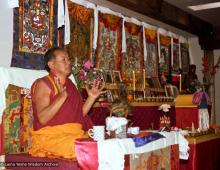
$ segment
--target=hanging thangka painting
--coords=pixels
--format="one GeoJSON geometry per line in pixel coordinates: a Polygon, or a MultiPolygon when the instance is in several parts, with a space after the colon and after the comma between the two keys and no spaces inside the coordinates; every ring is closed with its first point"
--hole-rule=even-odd
{"type": "Polygon", "coordinates": [[[30,69],[44,69],[43,55],[48,49],[57,44],[57,0],[19,0],[19,8],[14,8],[14,28],[13,47],[13,51],[11,65],[12,66],[30,69]]]}
{"type": "Polygon", "coordinates": [[[181,52],[181,58],[182,72],[187,74],[189,71],[190,60],[189,57],[189,45],[186,43],[182,43],[180,44],[181,52]]]}
{"type": "Polygon", "coordinates": [[[172,74],[179,74],[180,68],[180,61],[179,46],[179,39],[175,38],[173,38],[172,51],[172,74]]]}
{"type": "Polygon", "coordinates": [[[71,32],[70,38],[70,42],[66,47],[67,51],[72,62],[77,58],[77,62],[82,63],[88,59],[92,59],[92,48],[93,30],[94,10],[85,7],[74,3],[70,1],[68,1],[68,5],[70,21],[70,34],[71,32]]]}
{"type": "Polygon", "coordinates": [[[170,69],[170,50],[171,38],[168,36],[167,36],[160,34],[160,47],[159,64],[159,72],[160,74],[164,73],[165,75],[169,75],[170,69]]]}
{"type": "Polygon", "coordinates": [[[96,62],[96,67],[103,69],[112,70],[118,70],[121,56],[121,45],[122,39],[121,41],[122,35],[122,18],[119,17],[114,15],[108,14],[106,14],[99,12],[98,19],[99,23],[98,32],[98,39],[96,53],[95,64],[96,62]]]}
{"type": "Polygon", "coordinates": [[[158,63],[157,46],[157,32],[158,31],[146,28],[145,27],[145,32],[146,48],[147,54],[146,58],[145,65],[146,76],[154,77],[158,76],[158,63]]]}
{"type": "Polygon", "coordinates": [[[122,73],[123,77],[126,81],[130,79],[132,71],[135,69],[136,70],[142,70],[144,67],[143,47],[143,27],[130,22],[125,22],[125,27],[126,45],[126,52],[127,53],[123,54],[122,63],[122,73]]]}

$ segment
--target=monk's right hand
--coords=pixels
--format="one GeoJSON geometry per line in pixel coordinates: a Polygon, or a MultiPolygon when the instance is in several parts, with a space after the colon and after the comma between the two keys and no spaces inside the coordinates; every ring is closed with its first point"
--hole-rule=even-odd
{"type": "Polygon", "coordinates": [[[61,98],[65,98],[66,99],[68,95],[67,90],[66,92],[66,87],[62,85],[59,79],[60,78],[55,77],[55,83],[58,89],[58,94],[61,98]]]}

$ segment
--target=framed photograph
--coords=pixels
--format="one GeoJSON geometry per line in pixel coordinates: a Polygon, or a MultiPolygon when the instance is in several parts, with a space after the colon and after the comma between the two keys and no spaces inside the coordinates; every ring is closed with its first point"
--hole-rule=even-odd
{"type": "Polygon", "coordinates": [[[103,69],[94,68],[93,71],[94,74],[98,75],[103,82],[105,82],[105,74],[103,70],[103,69]]]}
{"type": "Polygon", "coordinates": [[[173,95],[173,90],[171,85],[167,85],[166,87],[165,85],[165,92],[167,97],[172,97],[173,95]]]}
{"type": "Polygon", "coordinates": [[[118,90],[111,90],[111,92],[113,100],[120,98],[119,97],[119,95],[118,90]]]}
{"type": "Polygon", "coordinates": [[[113,99],[112,92],[109,90],[105,93],[107,101],[109,102],[113,102],[113,99]]]}
{"type": "Polygon", "coordinates": [[[154,89],[155,88],[161,88],[162,87],[158,77],[152,77],[152,81],[154,89]]]}
{"type": "Polygon", "coordinates": [[[118,83],[122,82],[122,80],[121,76],[120,71],[118,71],[114,70],[113,73],[113,81],[114,83],[118,83]]]}
{"type": "Polygon", "coordinates": [[[179,92],[176,86],[170,85],[166,85],[165,88],[165,92],[167,97],[172,97],[176,98],[178,96],[179,92]]]}
{"type": "Polygon", "coordinates": [[[108,83],[113,83],[113,78],[112,71],[110,70],[105,70],[104,75],[105,73],[105,82],[108,83]]]}

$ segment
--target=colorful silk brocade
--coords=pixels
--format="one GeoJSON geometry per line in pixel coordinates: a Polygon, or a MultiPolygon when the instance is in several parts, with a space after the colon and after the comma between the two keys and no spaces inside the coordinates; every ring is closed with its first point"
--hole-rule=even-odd
{"type": "Polygon", "coordinates": [[[175,73],[178,74],[180,69],[180,61],[179,46],[179,40],[175,38],[173,38],[173,42],[172,53],[173,54],[172,57],[172,73],[175,74],[175,73]]]}
{"type": "Polygon", "coordinates": [[[126,81],[129,80],[132,74],[132,72],[134,69],[138,70],[142,70],[144,67],[143,47],[143,31],[142,26],[139,26],[133,23],[125,22],[125,26],[126,44],[126,52],[123,56],[122,61],[122,73],[123,77],[126,81]]]}
{"type": "Polygon", "coordinates": [[[121,57],[122,27],[122,18],[109,14],[104,14],[100,12],[99,11],[98,21],[99,19],[98,37],[98,41],[97,45],[95,63],[96,67],[101,68],[107,70],[119,70],[119,66],[121,57]]]}
{"type": "Polygon", "coordinates": [[[189,72],[190,59],[189,58],[189,45],[186,43],[182,43],[180,44],[181,52],[181,58],[182,72],[186,74],[189,72]]]}
{"type": "Polygon", "coordinates": [[[89,59],[92,60],[92,50],[93,30],[94,15],[94,11],[93,9],[89,9],[80,5],[74,3],[70,1],[68,1],[68,5],[70,21],[70,31],[71,33],[70,38],[70,42],[66,47],[67,51],[72,62],[77,58],[79,63],[83,63],[83,61],[85,61],[89,59]]]}
{"type": "Polygon", "coordinates": [[[7,153],[16,153],[20,152],[21,148],[20,141],[20,117],[21,119],[20,113],[22,109],[21,102],[21,97],[20,88],[15,86],[10,85],[7,89],[6,92],[6,108],[3,116],[4,122],[3,127],[4,125],[4,152],[7,153]]]}
{"type": "Polygon", "coordinates": [[[57,0],[19,0],[19,8],[14,8],[14,30],[13,51],[11,65],[17,67],[31,69],[44,69],[43,55],[48,49],[57,44],[57,9],[57,0]]]}
{"type": "Polygon", "coordinates": [[[152,170],[159,169],[163,170],[167,169],[172,170],[177,170],[174,168],[178,168],[179,170],[179,162],[178,157],[179,159],[178,152],[178,145],[172,145],[172,146],[150,152],[139,154],[138,153],[136,157],[130,156],[130,170],[141,169],[147,169],[152,170]],[[175,147],[177,146],[177,148],[175,147]],[[176,159],[175,157],[176,155],[176,159]]]}
{"type": "Polygon", "coordinates": [[[170,52],[171,38],[168,36],[160,35],[160,48],[159,65],[159,72],[160,74],[164,73],[165,75],[169,75],[170,71],[170,52]]]}
{"type": "Polygon", "coordinates": [[[155,77],[158,76],[158,64],[157,47],[157,32],[156,30],[152,30],[145,28],[145,35],[146,45],[147,55],[145,63],[145,67],[146,75],[147,76],[155,77]]]}
{"type": "Polygon", "coordinates": [[[31,98],[29,96],[25,96],[21,94],[22,88],[13,85],[9,85],[6,91],[6,108],[4,112],[3,118],[4,138],[4,152],[7,153],[14,153],[27,152],[27,150],[30,146],[30,142],[31,132],[33,129],[33,115],[31,98]]]}

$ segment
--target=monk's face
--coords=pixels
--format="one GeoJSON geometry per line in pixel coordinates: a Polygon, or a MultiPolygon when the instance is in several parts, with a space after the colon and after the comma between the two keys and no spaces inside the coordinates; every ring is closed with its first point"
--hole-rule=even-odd
{"type": "Polygon", "coordinates": [[[71,72],[71,62],[70,62],[68,54],[63,50],[58,50],[54,52],[54,54],[55,58],[51,60],[50,66],[51,70],[55,73],[60,74],[64,76],[69,76],[69,75],[71,72]]]}

